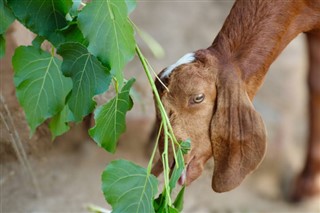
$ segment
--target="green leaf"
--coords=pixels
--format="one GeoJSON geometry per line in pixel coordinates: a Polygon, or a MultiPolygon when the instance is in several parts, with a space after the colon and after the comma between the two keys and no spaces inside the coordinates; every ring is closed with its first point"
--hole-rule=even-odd
{"type": "Polygon", "coordinates": [[[23,24],[33,32],[48,39],[50,41],[57,46],[58,42],[56,32],[59,29],[65,28],[68,24],[65,17],[72,5],[72,0],[27,0],[8,0],[8,3],[11,7],[14,13],[21,23],[23,24]]]}
{"type": "Polygon", "coordinates": [[[102,147],[108,151],[114,153],[116,149],[116,145],[118,140],[120,136],[126,129],[125,122],[125,118],[126,112],[132,108],[133,104],[129,94],[130,89],[135,80],[131,79],[125,84],[120,93],[119,93],[112,99],[106,104],[98,108],[95,112],[95,126],[88,131],[90,135],[98,145],[102,147]]]}
{"type": "Polygon", "coordinates": [[[3,56],[4,58],[6,46],[6,42],[3,36],[4,35],[0,35],[0,60],[3,56]]]}
{"type": "Polygon", "coordinates": [[[6,4],[4,0],[0,0],[0,34],[4,34],[5,33],[7,29],[15,19],[15,17],[10,9],[6,4]]]}
{"type": "Polygon", "coordinates": [[[79,14],[78,19],[79,27],[85,38],[87,38],[89,42],[88,50],[94,55],[98,57],[101,62],[111,68],[111,72],[116,78],[121,88],[123,81],[123,69],[126,63],[133,59],[135,52],[135,42],[133,29],[127,18],[128,14],[126,4],[124,0],[110,1],[112,0],[108,0],[104,1],[93,1],[87,4],[79,14]]]}
{"type": "Polygon", "coordinates": [[[72,78],[73,84],[73,88],[71,93],[68,99],[68,104],[70,109],[73,113],[75,121],[81,121],[84,116],[92,112],[96,105],[96,104],[93,100],[93,96],[105,92],[108,88],[111,81],[111,76],[107,68],[100,63],[97,58],[92,55],[87,51],[86,47],[78,43],[65,43],[60,46],[57,52],[59,54],[63,57],[62,70],[64,75],[72,78]]]}
{"type": "Polygon", "coordinates": [[[180,177],[184,168],[185,168],[183,154],[182,155],[182,150],[179,148],[176,153],[177,157],[177,163],[176,161],[174,169],[170,178],[169,185],[170,189],[173,190],[175,188],[176,184],[180,177]]]}
{"type": "Polygon", "coordinates": [[[183,154],[186,154],[190,151],[191,147],[191,141],[189,138],[187,139],[186,140],[181,142],[180,145],[181,150],[183,154]]]}
{"type": "Polygon", "coordinates": [[[72,81],[63,75],[60,69],[61,61],[48,53],[31,46],[26,47],[22,46],[16,49],[12,61],[14,69],[14,81],[16,88],[16,94],[21,105],[25,112],[27,121],[31,129],[32,134],[38,126],[48,118],[54,116],[62,110],[65,104],[66,97],[72,87],[72,81]]]}
{"type": "Polygon", "coordinates": [[[183,210],[184,198],[185,186],[183,186],[177,196],[173,204],[176,209],[180,212],[183,210]]]}
{"type": "Polygon", "coordinates": [[[70,42],[77,42],[82,44],[85,46],[89,45],[88,44],[88,41],[84,38],[82,33],[78,27],[77,23],[75,22],[70,22],[68,26],[56,32],[56,36],[53,42],[56,47],[58,47],[60,44],[70,42]]]}
{"type": "Polygon", "coordinates": [[[107,166],[102,175],[102,190],[107,201],[112,207],[114,213],[150,213],[154,212],[153,205],[153,199],[157,192],[158,185],[158,181],[154,175],[148,174],[146,169],[130,162],[125,160],[117,160],[113,161],[107,166]]]}
{"type": "Polygon", "coordinates": [[[126,6],[127,4],[127,9],[129,15],[136,7],[136,5],[137,5],[135,0],[125,0],[126,6]]]}
{"type": "Polygon", "coordinates": [[[69,109],[67,105],[65,105],[65,106],[62,111],[61,111],[53,117],[52,118],[49,124],[49,128],[52,134],[52,139],[53,141],[55,137],[61,135],[69,130],[70,128],[68,124],[68,119],[69,109]]]}

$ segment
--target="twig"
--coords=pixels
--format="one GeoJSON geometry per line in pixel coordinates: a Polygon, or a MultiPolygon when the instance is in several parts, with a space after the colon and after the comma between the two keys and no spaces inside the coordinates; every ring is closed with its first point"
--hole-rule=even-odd
{"type": "Polygon", "coordinates": [[[41,192],[39,185],[39,183],[33,171],[29,161],[27,155],[15,126],[10,112],[5,102],[4,96],[0,95],[0,101],[3,106],[5,110],[4,111],[6,115],[6,116],[1,112],[0,111],[0,116],[4,123],[7,130],[10,135],[10,140],[18,158],[18,159],[22,166],[29,175],[31,179],[33,185],[35,189],[36,195],[38,197],[40,197],[42,193],[41,192]],[[8,121],[5,119],[8,118],[8,121]]]}

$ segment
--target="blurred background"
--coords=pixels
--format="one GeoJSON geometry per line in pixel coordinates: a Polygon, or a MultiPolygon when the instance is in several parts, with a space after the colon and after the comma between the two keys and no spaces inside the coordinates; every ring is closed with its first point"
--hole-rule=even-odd
{"type": "MultiPolygon", "coordinates": [[[[89,203],[108,208],[100,189],[100,175],[107,164],[113,159],[124,158],[146,167],[148,160],[148,138],[154,119],[154,110],[152,93],[140,63],[135,59],[126,67],[125,74],[128,79],[133,76],[137,79],[134,87],[138,95],[134,97],[135,107],[127,114],[127,130],[120,140],[117,153],[113,155],[102,150],[86,136],[83,124],[75,125],[72,131],[52,142],[46,125],[42,125],[34,136],[30,138],[24,115],[16,99],[13,84],[13,73],[11,65],[11,59],[15,46],[31,44],[33,35],[16,22],[7,33],[7,55],[1,61],[1,93],[5,101],[1,105],[1,111],[5,116],[1,118],[0,152],[1,168],[0,184],[1,200],[0,212],[87,212],[86,207],[89,203]],[[23,146],[15,147],[10,138],[15,137],[14,127],[10,127],[11,131],[7,131],[4,120],[9,124],[11,117],[23,146]],[[19,157],[14,149],[25,150],[26,154],[19,157]]],[[[211,188],[211,181],[213,162],[209,162],[202,176],[186,190],[184,212],[189,213],[239,212],[243,213],[290,212],[304,213],[309,212],[320,212],[320,201],[316,199],[293,205],[286,202],[286,196],[290,191],[292,182],[304,164],[307,135],[307,98],[306,81],[307,59],[304,35],[299,35],[285,50],[272,66],[262,87],[255,98],[254,105],[264,119],[268,134],[268,148],[266,156],[260,167],[237,188],[231,192],[220,194],[213,192],[211,188]]],[[[209,46],[219,31],[233,4],[232,0],[178,1],[157,0],[153,1],[138,1],[137,7],[131,16],[135,24],[148,33],[160,43],[166,53],[164,57],[156,59],[146,45],[138,38],[138,43],[157,73],[174,62],[186,53],[209,46]]],[[[98,98],[100,103],[107,100],[108,93],[98,98]]]]}

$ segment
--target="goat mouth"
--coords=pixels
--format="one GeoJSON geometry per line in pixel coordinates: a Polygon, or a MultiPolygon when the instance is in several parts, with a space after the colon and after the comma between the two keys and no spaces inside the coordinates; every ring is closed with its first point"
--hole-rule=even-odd
{"type": "Polygon", "coordinates": [[[178,184],[182,186],[182,185],[186,185],[187,175],[189,168],[190,163],[194,158],[196,156],[193,156],[185,166],[184,170],[183,170],[179,179],[178,180],[178,184]]]}
{"type": "Polygon", "coordinates": [[[183,185],[185,184],[187,176],[187,171],[186,173],[187,170],[188,164],[184,170],[183,170],[181,175],[179,179],[178,180],[178,184],[182,186],[183,185]]]}

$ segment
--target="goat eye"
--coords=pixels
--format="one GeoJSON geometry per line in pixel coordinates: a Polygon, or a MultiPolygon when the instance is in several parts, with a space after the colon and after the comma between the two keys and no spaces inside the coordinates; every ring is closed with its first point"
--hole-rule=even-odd
{"type": "Polygon", "coordinates": [[[205,96],[205,95],[201,93],[202,94],[198,94],[194,96],[193,97],[192,102],[197,104],[202,102],[204,100],[205,96]]]}

